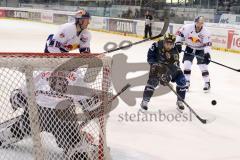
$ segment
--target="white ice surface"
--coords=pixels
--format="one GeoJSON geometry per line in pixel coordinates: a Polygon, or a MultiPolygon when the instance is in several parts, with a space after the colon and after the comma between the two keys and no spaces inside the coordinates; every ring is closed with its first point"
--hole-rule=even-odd
{"type": "MultiPolygon", "coordinates": [[[[209,67],[212,88],[210,93],[202,93],[203,83],[200,71],[195,63],[193,66],[191,80],[191,90],[186,96],[186,100],[196,111],[200,115],[205,118],[215,119],[215,121],[206,125],[201,124],[195,117],[191,122],[133,122],[121,121],[120,114],[129,113],[137,113],[139,108],[140,98],[137,100],[137,104],[133,107],[130,107],[121,100],[119,106],[112,112],[108,122],[107,131],[107,142],[111,149],[111,154],[114,160],[210,160],[240,160],[240,73],[230,70],[214,64],[210,64],[209,67]],[[213,99],[217,100],[217,106],[210,105],[213,99]]],[[[50,24],[45,24],[34,22],[0,19],[0,51],[19,52],[42,52],[44,49],[45,41],[48,35],[55,32],[58,26],[50,24]]],[[[105,33],[100,33],[92,31],[92,41],[91,46],[92,52],[97,53],[102,52],[105,44],[110,41],[118,43],[123,40],[138,41],[139,39],[105,33]]],[[[172,92],[163,96],[152,98],[150,111],[154,112],[160,109],[164,112],[169,113],[176,114],[175,107],[175,101],[176,97],[172,92]]],[[[128,56],[128,62],[146,62],[146,53],[152,42],[147,42],[133,47],[130,49],[122,51],[118,51],[111,55],[119,53],[123,53],[128,56]]],[[[212,60],[231,66],[235,68],[240,68],[240,55],[217,51],[213,51],[212,56],[212,60]]],[[[144,86],[137,88],[143,90],[144,86]]]]}

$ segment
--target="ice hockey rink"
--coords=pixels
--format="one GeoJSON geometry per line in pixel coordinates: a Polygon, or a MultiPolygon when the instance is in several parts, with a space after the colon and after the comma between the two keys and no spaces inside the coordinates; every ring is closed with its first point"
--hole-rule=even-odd
{"type": "MultiPolygon", "coordinates": [[[[240,73],[231,70],[212,63],[209,65],[209,69],[212,87],[210,93],[204,93],[202,89],[203,87],[203,81],[201,77],[201,73],[194,61],[191,79],[191,89],[186,96],[186,100],[191,106],[200,116],[213,120],[210,124],[202,124],[193,116],[191,121],[184,122],[168,121],[130,121],[122,120],[119,116],[127,113],[133,113],[137,114],[141,98],[138,98],[135,106],[129,106],[121,100],[117,108],[111,112],[109,120],[107,124],[107,142],[111,150],[112,159],[117,160],[213,160],[240,160],[240,101],[239,97],[240,93],[240,73]],[[217,100],[217,106],[211,104],[211,100],[217,100]]],[[[59,26],[56,25],[25,21],[0,19],[0,52],[43,52],[46,38],[50,33],[54,33],[59,26]]],[[[99,32],[91,31],[92,35],[91,49],[93,53],[100,53],[104,51],[104,45],[110,41],[119,44],[122,40],[138,41],[139,39],[130,37],[99,32]]],[[[150,104],[150,112],[157,112],[160,108],[161,112],[177,114],[175,103],[177,97],[171,92],[162,96],[153,97],[150,104]]],[[[127,56],[127,62],[132,63],[146,63],[146,57],[148,49],[152,42],[147,42],[135,46],[127,50],[119,51],[109,54],[109,56],[113,56],[117,54],[123,54],[127,56]]],[[[240,55],[213,50],[211,55],[213,60],[238,69],[240,68],[240,55]]],[[[142,72],[132,72],[127,75],[130,77],[136,77],[144,73],[142,72]]],[[[144,85],[130,89],[140,91],[144,89],[144,85]]],[[[118,59],[114,59],[113,65],[118,62],[118,59]]],[[[117,70],[113,70],[113,74],[117,74],[117,70]]]]}

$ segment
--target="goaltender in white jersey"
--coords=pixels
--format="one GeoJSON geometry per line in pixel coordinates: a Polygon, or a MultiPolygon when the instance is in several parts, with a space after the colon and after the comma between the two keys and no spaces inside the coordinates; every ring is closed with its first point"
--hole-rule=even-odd
{"type": "Polygon", "coordinates": [[[184,66],[184,74],[186,78],[187,84],[187,86],[188,90],[190,86],[190,82],[191,68],[194,57],[196,57],[197,61],[197,63],[202,73],[202,76],[204,80],[204,86],[203,90],[205,91],[209,91],[210,87],[210,81],[208,69],[208,65],[210,62],[211,45],[212,45],[209,32],[207,30],[205,26],[204,28],[204,17],[200,16],[196,18],[195,17],[195,22],[192,24],[187,24],[180,28],[178,32],[177,33],[176,43],[175,44],[178,51],[178,52],[182,52],[182,45],[184,41],[186,45],[186,48],[184,54],[183,60],[184,66]]]}
{"type": "MultiPolygon", "coordinates": [[[[87,133],[79,128],[79,123],[74,115],[76,115],[76,101],[80,103],[77,105],[84,106],[89,105],[88,107],[99,103],[99,99],[96,94],[94,95],[88,95],[88,97],[79,95],[78,96],[66,95],[64,93],[67,85],[76,85],[80,86],[83,85],[83,75],[79,69],[75,69],[74,71],[66,71],[67,75],[63,73],[48,71],[43,72],[34,77],[34,82],[36,91],[35,92],[39,116],[40,130],[50,133],[55,137],[58,146],[63,149],[67,157],[72,160],[85,159],[95,159],[91,153],[97,148],[85,139],[87,133]],[[66,102],[61,110],[56,108],[57,102],[63,102],[69,100],[66,106],[66,102]],[[85,99],[86,104],[82,104],[81,98],[85,99]],[[63,119],[60,117],[66,117],[63,119]]],[[[63,53],[71,51],[78,48],[80,53],[90,53],[90,41],[91,37],[89,32],[87,29],[89,23],[90,17],[89,13],[84,10],[79,10],[75,16],[75,23],[68,23],[61,26],[58,32],[48,37],[45,49],[45,53],[63,53]]],[[[10,102],[13,109],[23,108],[24,111],[20,118],[16,118],[16,122],[12,124],[0,132],[0,147],[4,147],[11,144],[18,142],[27,137],[31,136],[31,127],[29,117],[29,110],[26,91],[26,86],[20,89],[16,89],[11,93],[10,102]]],[[[86,108],[82,108],[83,112],[86,108]]]]}

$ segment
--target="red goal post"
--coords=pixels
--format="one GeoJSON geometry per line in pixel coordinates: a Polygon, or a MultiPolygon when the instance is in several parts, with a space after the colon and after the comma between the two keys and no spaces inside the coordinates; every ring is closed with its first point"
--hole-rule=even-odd
{"type": "MultiPolygon", "coordinates": [[[[73,84],[83,86],[92,90],[103,91],[108,93],[112,93],[111,75],[111,69],[112,61],[110,57],[103,56],[99,54],[55,53],[34,53],[12,52],[0,52],[0,100],[1,104],[0,113],[0,138],[5,128],[1,128],[1,124],[11,121],[11,125],[20,122],[24,124],[19,127],[11,128],[11,132],[15,135],[24,134],[17,142],[8,147],[0,147],[0,159],[33,159],[42,160],[49,159],[53,160],[66,159],[73,160],[79,158],[88,158],[89,160],[104,159],[110,159],[110,156],[106,141],[106,127],[107,119],[104,110],[102,116],[91,120],[83,128],[79,128],[81,121],[75,121],[74,117],[69,116],[68,113],[84,113],[84,109],[98,105],[89,95],[74,95],[66,94],[72,99],[81,97],[78,103],[70,101],[69,109],[59,111],[49,102],[63,100],[63,97],[56,97],[58,90],[53,89],[50,83],[50,79],[54,72],[57,77],[63,77],[62,79],[70,81],[68,84],[77,79],[73,84]],[[26,108],[17,106],[17,108],[13,107],[12,101],[10,101],[12,95],[14,91],[19,89],[27,96],[27,115],[26,108]],[[40,97],[35,92],[40,90],[49,92],[51,96],[43,95],[40,97]],[[41,86],[40,81],[45,78],[49,81],[49,85],[41,86]],[[69,118],[60,119],[59,115],[69,118]],[[51,97],[52,89],[55,97],[51,97]],[[60,70],[64,73],[59,74],[60,70]],[[24,120],[30,123],[22,122],[24,120]],[[29,134],[26,130],[30,130],[29,134]],[[50,113],[54,110],[53,114],[50,113]],[[51,107],[47,106],[51,104],[51,107]]],[[[101,105],[106,105],[108,98],[105,94],[101,98],[101,105]]],[[[61,88],[62,82],[57,80],[54,84],[61,88]]],[[[22,97],[16,97],[21,100],[19,105],[22,104],[22,97]]],[[[62,91],[60,95],[65,95],[62,91]]],[[[78,88],[73,85],[72,88],[78,88]]]]}

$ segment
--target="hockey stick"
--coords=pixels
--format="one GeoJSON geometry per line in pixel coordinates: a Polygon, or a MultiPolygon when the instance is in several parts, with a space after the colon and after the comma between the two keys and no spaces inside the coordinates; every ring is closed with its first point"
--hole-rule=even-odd
{"type": "MultiPolygon", "coordinates": [[[[111,103],[120,95],[125,91],[132,85],[128,84],[127,84],[114,96],[106,103],[108,105],[106,106],[105,106],[101,104],[100,107],[97,108],[92,111],[86,112],[83,113],[85,114],[78,114],[77,117],[78,120],[82,120],[84,121],[80,124],[80,128],[81,128],[88,124],[92,119],[97,118],[101,116],[107,112],[108,114],[111,110],[115,109],[114,108],[107,106],[111,103]],[[105,111],[103,113],[102,110],[106,108],[103,107],[107,107],[105,111]]],[[[1,123],[0,124],[0,130],[5,128],[11,125],[17,121],[20,120],[21,116],[20,114],[19,116],[12,118],[1,123]]]]}
{"type": "MultiPolygon", "coordinates": [[[[0,130],[6,127],[7,127],[17,121],[21,118],[21,115],[17,116],[13,118],[7,120],[1,123],[0,124],[0,130]]],[[[107,104],[109,104],[113,101],[127,89],[132,85],[128,84],[124,86],[121,90],[122,91],[120,91],[107,102],[107,104]]],[[[99,116],[97,113],[95,117],[94,115],[92,119],[95,118],[97,118],[99,116]]],[[[87,114],[93,114],[95,110],[91,111],[87,114]]],[[[98,109],[97,107],[96,111],[98,109]]],[[[82,119],[81,117],[80,119],[82,119]]]]}
{"type": "MultiPolygon", "coordinates": [[[[240,69],[236,69],[225,65],[215,61],[211,60],[209,61],[211,62],[224,67],[235,71],[240,72],[240,69]]],[[[185,53],[193,56],[197,56],[196,57],[201,59],[204,60],[204,57],[190,53],[183,51],[185,53]]]]}
{"type": "Polygon", "coordinates": [[[169,89],[175,93],[176,96],[177,94],[177,96],[185,105],[185,106],[189,108],[189,109],[197,118],[198,119],[204,124],[205,124],[209,121],[206,119],[204,119],[199,116],[188,104],[184,99],[183,100],[181,96],[179,96],[179,95],[172,87],[169,83],[165,83],[169,88],[169,89]]]}
{"type": "Polygon", "coordinates": [[[114,49],[111,49],[107,51],[103,52],[103,54],[105,54],[117,51],[123,49],[131,47],[138,44],[146,42],[152,40],[162,37],[166,32],[168,28],[169,24],[169,19],[167,16],[164,20],[164,25],[160,33],[161,34],[159,34],[156,36],[144,39],[140,41],[135,42],[128,45],[119,47],[114,49]]]}
{"type": "Polygon", "coordinates": [[[108,105],[111,103],[120,95],[125,91],[132,85],[128,84],[126,85],[114,96],[105,104],[102,103],[100,106],[101,107],[98,107],[92,111],[87,111],[82,114],[77,114],[77,120],[80,121],[78,120],[82,120],[84,121],[80,124],[80,128],[82,128],[88,124],[91,120],[99,117],[104,115],[104,114],[108,113],[114,109],[110,106],[108,105]]]}

